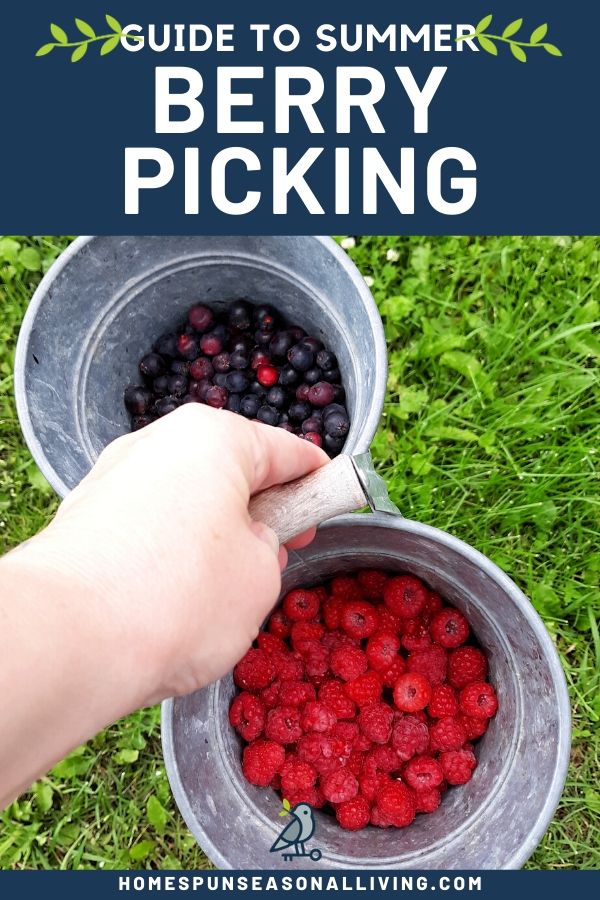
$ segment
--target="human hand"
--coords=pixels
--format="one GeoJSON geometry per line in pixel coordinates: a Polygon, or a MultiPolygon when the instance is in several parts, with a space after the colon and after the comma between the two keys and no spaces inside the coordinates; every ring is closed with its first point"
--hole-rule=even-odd
{"type": "MultiPolygon", "coordinates": [[[[53,523],[33,543],[38,556],[52,558],[54,565],[71,573],[86,595],[86,604],[93,604],[95,619],[114,636],[114,654],[126,654],[135,695],[132,705],[141,705],[195,690],[229,671],[249,646],[280,592],[280,569],[288,556],[268,526],[252,522],[247,509],[250,496],[272,485],[298,478],[329,461],[324,451],[284,431],[195,404],[189,404],[138,432],[117,439],[102,453],[92,471],[63,502],[53,523]]],[[[313,538],[309,532],[293,544],[299,547],[313,538]]]]}

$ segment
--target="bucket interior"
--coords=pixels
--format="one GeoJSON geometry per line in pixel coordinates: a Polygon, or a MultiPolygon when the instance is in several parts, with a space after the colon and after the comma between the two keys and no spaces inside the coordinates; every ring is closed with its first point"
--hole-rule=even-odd
{"type": "MultiPolygon", "coordinates": [[[[548,651],[532,623],[533,610],[522,609],[507,586],[494,577],[495,566],[486,571],[476,561],[435,539],[441,532],[411,523],[418,533],[374,525],[372,516],[353,516],[320,529],[315,544],[293,556],[284,578],[284,591],[367,566],[415,574],[467,615],[475,637],[488,654],[491,681],[499,694],[499,710],[485,735],[476,743],[477,769],[468,785],[448,789],[435,813],[418,816],[407,829],[380,829],[372,827],[353,833],[342,830],[330,814],[316,811],[317,828],[310,845],[322,848],[321,867],[408,868],[507,868],[522,864],[542,836],[535,837],[555,781],[565,723],[559,715],[565,704],[548,651]]],[[[220,866],[267,868],[283,865],[269,850],[281,826],[279,797],[273,790],[253,787],[244,780],[240,764],[242,744],[227,720],[228,707],[235,689],[230,675],[217,684],[173,703],[171,717],[173,757],[170,776],[176,773],[175,794],[181,807],[179,791],[185,791],[184,815],[203,846],[220,866]],[[229,832],[227,823],[214,820],[210,807],[226,803],[240,814],[241,829],[229,832]]]]}
{"type": "Polygon", "coordinates": [[[23,429],[39,465],[60,494],[76,485],[108,442],[129,430],[129,419],[123,404],[124,387],[140,381],[137,364],[159,336],[183,322],[191,305],[204,301],[218,310],[239,297],[272,305],[288,320],[320,338],[338,357],[351,423],[345,446],[352,452],[364,452],[371,442],[383,402],[387,372],[383,332],[378,313],[361,276],[340,249],[331,242],[315,238],[249,238],[98,237],[82,245],[51,273],[51,280],[40,287],[32,315],[26,319],[16,369],[16,388],[23,429]]]}

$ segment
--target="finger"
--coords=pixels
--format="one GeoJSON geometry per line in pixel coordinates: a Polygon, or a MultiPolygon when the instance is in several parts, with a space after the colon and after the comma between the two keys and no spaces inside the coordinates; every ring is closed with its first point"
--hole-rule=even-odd
{"type": "Polygon", "coordinates": [[[290,540],[286,542],[286,547],[291,550],[297,550],[302,549],[310,544],[314,539],[316,535],[316,527],[313,527],[294,537],[290,540]]]}
{"type": "Polygon", "coordinates": [[[281,429],[272,427],[259,423],[251,423],[254,438],[253,449],[253,458],[254,470],[251,476],[250,486],[251,494],[277,484],[282,484],[308,474],[329,462],[329,458],[325,452],[313,444],[281,429]]]}
{"type": "Polygon", "coordinates": [[[257,538],[269,546],[273,553],[279,557],[280,551],[280,546],[279,541],[274,531],[263,522],[250,521],[250,529],[257,538]]]}
{"type": "Polygon", "coordinates": [[[279,559],[280,570],[282,571],[286,568],[288,561],[288,553],[285,545],[281,545],[279,549],[278,559],[279,559]]]}

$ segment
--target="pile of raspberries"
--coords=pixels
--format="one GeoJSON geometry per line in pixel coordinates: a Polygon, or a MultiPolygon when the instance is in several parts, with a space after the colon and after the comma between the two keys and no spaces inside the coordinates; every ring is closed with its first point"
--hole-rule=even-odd
{"type": "Polygon", "coordinates": [[[238,691],[229,709],[229,721],[245,742],[241,769],[250,784],[277,789],[292,806],[303,801],[318,809],[330,805],[341,828],[358,831],[369,824],[384,828],[409,826],[416,814],[436,811],[448,786],[468,783],[477,764],[472,742],[484,734],[499,705],[493,687],[487,680],[487,656],[469,640],[471,630],[465,617],[412,575],[389,575],[379,570],[365,569],[349,576],[334,577],[327,586],[293,589],[271,615],[266,629],[233,670],[238,691]]]}

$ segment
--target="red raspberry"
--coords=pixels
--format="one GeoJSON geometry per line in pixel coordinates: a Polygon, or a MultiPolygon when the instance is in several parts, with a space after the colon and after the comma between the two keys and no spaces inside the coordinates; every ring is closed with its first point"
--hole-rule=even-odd
{"type": "Polygon", "coordinates": [[[370,824],[377,827],[384,828],[390,827],[391,823],[383,817],[377,806],[372,806],[371,813],[370,824]]]}
{"type": "Polygon", "coordinates": [[[309,678],[321,678],[325,676],[329,669],[329,654],[326,647],[319,641],[313,640],[305,640],[298,643],[298,651],[304,662],[306,674],[309,678]]]}
{"type": "Polygon", "coordinates": [[[354,750],[357,739],[359,735],[359,728],[357,722],[337,722],[332,728],[330,734],[331,738],[337,742],[336,748],[339,752],[340,756],[348,758],[354,750]]]}
{"type": "Polygon", "coordinates": [[[410,652],[424,650],[431,646],[432,642],[428,629],[419,619],[407,619],[402,634],[402,646],[410,652]]]}
{"type": "Polygon", "coordinates": [[[310,701],[305,704],[301,718],[301,724],[305,733],[312,732],[327,732],[336,722],[336,717],[334,712],[327,706],[323,703],[318,701],[310,701]]]}
{"type": "Polygon", "coordinates": [[[464,643],[468,638],[470,629],[466,618],[457,610],[449,606],[437,613],[432,620],[430,626],[430,632],[431,636],[435,642],[448,649],[457,647],[464,643]]]}
{"type": "Polygon", "coordinates": [[[280,744],[265,740],[257,740],[244,747],[242,762],[242,771],[247,780],[252,784],[264,787],[268,786],[273,778],[279,771],[284,763],[285,755],[284,749],[280,744]]]}
{"type": "Polygon", "coordinates": [[[446,751],[459,750],[466,741],[466,734],[465,729],[461,721],[456,717],[446,717],[436,721],[430,728],[430,742],[432,750],[446,751]]]}
{"type": "Polygon", "coordinates": [[[353,701],[345,694],[342,682],[334,680],[327,680],[320,686],[318,694],[320,700],[328,706],[334,712],[338,719],[347,720],[354,719],[356,712],[356,707],[353,701]]]}
{"type": "Polygon", "coordinates": [[[402,783],[396,781],[384,786],[379,792],[376,804],[382,819],[397,827],[406,827],[413,821],[415,814],[415,805],[411,791],[402,783]]]}
{"type": "Polygon", "coordinates": [[[281,789],[285,797],[294,792],[300,790],[307,790],[311,788],[315,785],[317,778],[317,773],[313,766],[306,762],[299,759],[294,754],[289,754],[286,759],[281,769],[281,789]]]}
{"type": "Polygon", "coordinates": [[[441,718],[451,716],[455,716],[459,710],[458,698],[455,690],[449,684],[439,684],[432,688],[432,695],[428,707],[428,713],[433,718],[441,718]]]}
{"type": "Polygon", "coordinates": [[[400,768],[400,761],[396,751],[391,745],[384,745],[375,747],[366,753],[363,769],[364,774],[376,775],[389,774],[400,768]]]}
{"type": "Polygon", "coordinates": [[[260,690],[270,684],[275,677],[276,670],[272,660],[264,650],[251,648],[237,664],[234,669],[233,675],[235,684],[242,689],[254,691],[260,690]]]}
{"type": "Polygon", "coordinates": [[[358,582],[367,600],[376,601],[382,600],[384,587],[388,580],[388,576],[384,572],[373,569],[365,569],[358,572],[357,577],[358,582]]]}
{"type": "Polygon", "coordinates": [[[353,747],[357,751],[366,752],[372,748],[372,742],[360,731],[353,747]]]}
{"type": "Polygon", "coordinates": [[[489,722],[487,718],[472,717],[459,713],[458,717],[466,731],[467,740],[474,740],[482,736],[487,730],[489,722]]]}
{"type": "Polygon", "coordinates": [[[485,680],[487,673],[487,660],[482,651],[474,647],[466,646],[454,650],[450,653],[448,667],[448,680],[453,687],[460,689],[473,682],[480,682],[485,680]]]}
{"type": "Polygon", "coordinates": [[[361,731],[370,741],[380,744],[385,744],[390,739],[391,735],[393,716],[393,710],[387,703],[377,702],[362,708],[358,718],[358,723],[361,731]]]}
{"type": "Polygon", "coordinates": [[[402,711],[412,713],[425,708],[431,698],[431,686],[427,678],[423,675],[417,672],[407,672],[399,677],[393,689],[393,696],[396,707],[402,711]]]}
{"type": "Polygon", "coordinates": [[[376,673],[372,671],[368,671],[345,684],[345,693],[359,706],[364,706],[376,702],[380,699],[382,690],[382,682],[380,676],[376,673]]]}
{"type": "Polygon", "coordinates": [[[354,750],[348,757],[346,765],[358,780],[363,767],[365,756],[364,752],[354,750]]]}
{"type": "Polygon", "coordinates": [[[281,609],[276,609],[270,617],[268,625],[269,632],[281,638],[285,638],[290,635],[291,625],[290,621],[281,609]]]}
{"type": "Polygon", "coordinates": [[[359,640],[370,637],[377,630],[378,624],[378,617],[377,612],[371,604],[365,601],[348,601],[343,604],[340,616],[340,626],[346,634],[359,640]]]}
{"type": "Polygon", "coordinates": [[[439,789],[431,789],[429,790],[421,790],[417,792],[414,792],[413,797],[415,804],[415,811],[418,813],[432,813],[438,808],[441,802],[441,793],[439,789]]]}
{"type": "Polygon", "coordinates": [[[282,606],[284,614],[293,622],[308,621],[315,618],[318,614],[320,605],[319,596],[313,591],[300,588],[290,591],[283,600],[282,606]]]}
{"type": "Polygon", "coordinates": [[[421,613],[421,617],[425,624],[429,624],[437,612],[439,612],[442,608],[442,602],[441,597],[436,593],[428,590],[425,604],[421,613]]]}
{"type": "Polygon", "coordinates": [[[271,658],[275,667],[276,677],[282,681],[298,681],[303,679],[305,666],[302,659],[292,653],[287,649],[283,651],[275,651],[271,654],[271,658]]]}
{"type": "Polygon", "coordinates": [[[281,682],[277,681],[273,681],[272,683],[261,691],[259,695],[262,702],[267,710],[273,708],[279,704],[280,691],[281,687],[281,682]]]}
{"type": "Polygon", "coordinates": [[[263,650],[267,653],[282,652],[289,652],[289,649],[281,638],[271,633],[262,631],[258,634],[257,641],[259,649],[263,650]]]}
{"type": "Polygon", "coordinates": [[[292,625],[291,632],[291,642],[294,649],[298,649],[298,644],[305,640],[315,640],[319,641],[322,637],[325,630],[322,624],[315,622],[305,622],[296,622],[292,625]]]}
{"type": "Polygon", "coordinates": [[[360,830],[369,824],[370,816],[370,808],[368,802],[362,797],[358,796],[353,799],[340,803],[336,808],[336,818],[340,826],[346,830],[355,831],[360,830]]]}
{"type": "Polygon", "coordinates": [[[460,707],[462,712],[470,717],[477,717],[490,718],[494,716],[498,708],[498,703],[495,691],[492,685],[486,682],[473,682],[462,689],[460,693],[460,707]]]}
{"type": "Polygon", "coordinates": [[[328,736],[317,733],[312,733],[307,735],[303,735],[298,741],[297,750],[299,758],[312,764],[321,775],[325,775],[337,769],[341,765],[338,742],[328,736]]]}
{"type": "Polygon", "coordinates": [[[406,670],[406,664],[404,660],[401,656],[397,656],[391,666],[382,674],[382,678],[384,686],[392,689],[398,679],[406,670]]]}
{"type": "Polygon", "coordinates": [[[266,711],[265,706],[259,698],[247,692],[242,692],[233,698],[229,711],[229,719],[230,723],[242,737],[249,742],[255,740],[263,731],[266,719],[266,711]]]}
{"type": "Polygon", "coordinates": [[[314,686],[308,682],[302,681],[287,681],[282,683],[279,692],[279,699],[282,706],[300,706],[309,701],[316,700],[316,692],[314,686]]]}
{"type": "Polygon", "coordinates": [[[365,651],[369,666],[373,669],[380,672],[385,672],[391,667],[395,660],[400,649],[400,641],[396,634],[390,631],[378,631],[369,638],[366,646],[365,651]]]}
{"type": "Polygon", "coordinates": [[[436,645],[433,645],[427,649],[413,652],[409,654],[407,661],[407,670],[410,672],[417,672],[426,676],[432,686],[442,683],[445,680],[448,663],[448,658],[446,652],[443,648],[436,645]]]}
{"type": "Polygon", "coordinates": [[[382,605],[378,607],[379,627],[381,631],[391,632],[398,635],[401,631],[401,619],[393,613],[385,606],[382,605]]]}
{"type": "Polygon", "coordinates": [[[312,589],[319,599],[320,605],[328,598],[328,594],[326,588],[322,585],[318,586],[312,588],[312,589]]]}
{"type": "Polygon", "coordinates": [[[359,584],[354,578],[347,576],[339,576],[331,580],[331,591],[334,596],[338,597],[344,601],[363,601],[363,592],[359,584]]]}
{"type": "Polygon", "coordinates": [[[330,652],[341,648],[342,647],[359,647],[360,642],[350,637],[340,630],[333,630],[324,634],[321,640],[322,645],[326,647],[330,652]]]}
{"type": "Polygon", "coordinates": [[[444,778],[444,774],[441,766],[437,760],[430,756],[421,755],[423,756],[414,757],[408,762],[403,772],[403,778],[410,788],[416,791],[428,790],[438,788],[444,778]]]}
{"type": "Polygon", "coordinates": [[[420,614],[425,604],[427,597],[427,590],[420,580],[412,576],[399,576],[389,580],[384,589],[384,603],[393,613],[403,618],[414,618],[420,614]]]}
{"type": "Polygon", "coordinates": [[[265,735],[269,740],[283,744],[295,743],[301,737],[303,733],[300,721],[300,712],[298,708],[290,706],[286,707],[278,706],[268,712],[265,730],[265,735]]]}
{"type": "Polygon", "coordinates": [[[392,745],[400,760],[407,761],[416,755],[424,753],[429,748],[429,731],[426,724],[420,721],[415,716],[404,716],[393,726],[392,737],[392,745]]]}
{"type": "Polygon", "coordinates": [[[345,646],[332,651],[330,661],[331,671],[345,681],[349,681],[355,679],[364,673],[368,667],[368,662],[365,653],[357,647],[345,646]]]}
{"type": "Polygon", "coordinates": [[[387,776],[383,776],[376,774],[370,774],[363,771],[359,774],[358,778],[360,795],[369,803],[373,803],[383,781],[387,781],[387,776]]]}
{"type": "Polygon", "coordinates": [[[450,785],[459,785],[467,783],[471,779],[473,771],[476,767],[477,763],[476,758],[472,751],[463,749],[442,752],[440,758],[440,762],[445,778],[450,785]]]}
{"type": "Polygon", "coordinates": [[[323,779],[321,785],[324,796],[330,803],[342,803],[351,800],[358,795],[358,782],[356,778],[347,767],[342,767],[328,775],[323,779]]]}
{"type": "Polygon", "coordinates": [[[306,803],[315,809],[319,809],[325,805],[326,800],[321,791],[318,787],[312,787],[310,788],[298,789],[287,794],[286,798],[292,807],[300,803],[306,803]]]}
{"type": "Polygon", "coordinates": [[[340,626],[340,615],[344,602],[342,598],[338,596],[330,596],[323,603],[322,609],[323,611],[323,617],[326,627],[331,631],[338,629],[340,626]]]}

